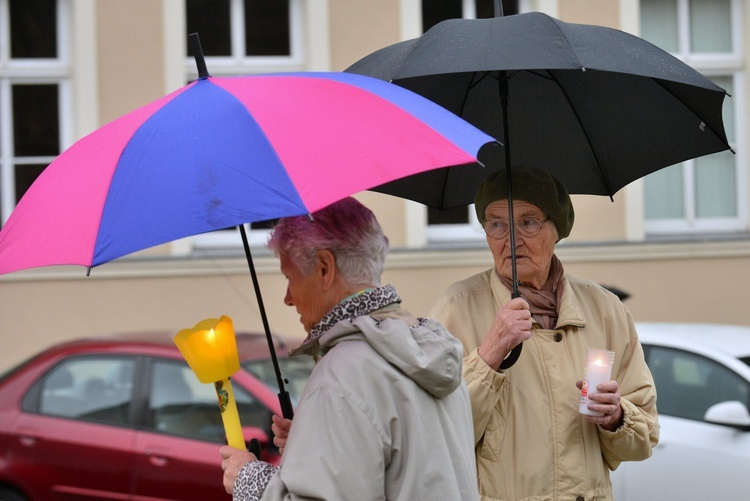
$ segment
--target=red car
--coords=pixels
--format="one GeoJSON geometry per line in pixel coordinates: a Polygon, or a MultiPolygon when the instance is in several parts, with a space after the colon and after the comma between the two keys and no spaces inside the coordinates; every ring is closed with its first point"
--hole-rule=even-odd
{"type": "MultiPolygon", "coordinates": [[[[78,340],[55,345],[0,376],[0,501],[46,501],[54,499],[184,500],[230,499],[222,487],[219,447],[226,441],[214,385],[200,383],[172,341],[173,333],[150,333],[140,335],[78,340]]],[[[236,334],[241,370],[231,377],[245,439],[260,438],[263,459],[277,465],[281,457],[271,441],[271,414],[280,414],[277,382],[265,335],[236,334]]],[[[295,404],[313,366],[311,357],[286,357],[288,342],[276,338],[278,362],[286,382],[285,387],[295,404]]]]}

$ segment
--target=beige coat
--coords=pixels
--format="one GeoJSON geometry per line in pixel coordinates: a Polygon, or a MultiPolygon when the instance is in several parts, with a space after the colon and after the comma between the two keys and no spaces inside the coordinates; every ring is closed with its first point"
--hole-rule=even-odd
{"type": "Polygon", "coordinates": [[[477,349],[491,325],[497,309],[510,300],[510,293],[492,269],[453,284],[437,302],[430,315],[444,324],[463,343],[465,356],[463,370],[471,396],[480,495],[483,500],[611,500],[612,494],[609,472],[623,462],[647,459],[659,439],[655,387],[630,315],[619,299],[595,283],[566,276],[556,330],[544,330],[536,323],[516,365],[505,371],[494,371],[477,355],[477,349]],[[587,421],[578,411],[580,393],[574,382],[584,377],[587,347],[608,349],[616,353],[612,374],[619,384],[624,415],[624,424],[614,432],[609,432],[587,421]]]}

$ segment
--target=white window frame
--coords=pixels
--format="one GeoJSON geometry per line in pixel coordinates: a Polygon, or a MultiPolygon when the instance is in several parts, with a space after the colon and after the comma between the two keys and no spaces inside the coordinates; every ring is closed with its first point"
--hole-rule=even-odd
{"type": "Polygon", "coordinates": [[[57,16],[57,58],[11,59],[10,50],[9,0],[0,0],[0,219],[5,223],[16,205],[15,182],[15,166],[25,164],[35,164],[50,163],[56,156],[18,157],[14,155],[11,88],[15,84],[54,84],[58,85],[59,121],[58,125],[60,153],[72,142],[73,117],[69,38],[70,36],[70,7],[69,0],[56,0],[57,16]]]}
{"type": "MultiPolygon", "coordinates": [[[[230,0],[231,56],[205,56],[206,63],[210,74],[214,76],[224,76],[254,73],[263,73],[297,71],[303,71],[305,64],[305,54],[303,44],[305,30],[303,0],[289,0],[290,36],[290,56],[245,56],[245,39],[244,6],[243,0],[230,0]]],[[[198,75],[194,57],[185,57],[185,68],[189,79],[195,79],[198,75]]]]}
{"type": "Polygon", "coordinates": [[[672,54],[708,77],[717,76],[730,77],[733,81],[734,91],[726,99],[734,109],[734,128],[735,134],[733,148],[735,155],[734,159],[737,187],[736,197],[737,211],[736,217],[711,218],[696,218],[694,199],[695,194],[694,177],[696,160],[692,159],[682,163],[684,214],[682,218],[649,219],[644,216],[644,229],[647,236],[659,236],[726,233],[746,231],[748,222],[746,208],[747,200],[745,154],[741,147],[746,129],[743,110],[745,109],[743,44],[742,7],[740,0],[730,0],[732,39],[732,52],[712,53],[690,53],[690,31],[689,0],[677,0],[678,51],[672,54]]]}

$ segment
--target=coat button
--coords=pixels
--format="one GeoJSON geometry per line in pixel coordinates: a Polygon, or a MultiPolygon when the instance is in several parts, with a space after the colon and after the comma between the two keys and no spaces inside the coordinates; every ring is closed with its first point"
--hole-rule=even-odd
{"type": "MultiPolygon", "coordinates": [[[[561,342],[563,338],[562,334],[560,333],[555,333],[554,338],[555,342],[561,342]]],[[[580,498],[580,499],[576,501],[582,501],[582,498],[580,498]]]]}
{"type": "Polygon", "coordinates": [[[585,501],[585,498],[582,496],[578,496],[576,499],[576,501],[585,501]]]}

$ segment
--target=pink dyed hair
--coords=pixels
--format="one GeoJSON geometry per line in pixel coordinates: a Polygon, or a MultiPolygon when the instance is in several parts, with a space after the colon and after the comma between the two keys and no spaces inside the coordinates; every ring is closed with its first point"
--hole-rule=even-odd
{"type": "Polygon", "coordinates": [[[346,282],[352,286],[362,286],[379,285],[389,244],[388,240],[372,211],[352,197],[347,197],[312,214],[312,220],[307,216],[299,216],[282,218],[275,227],[268,242],[268,247],[277,256],[282,253],[288,256],[300,272],[306,275],[312,271],[317,252],[324,249],[330,250],[336,258],[336,266],[346,282]]]}

